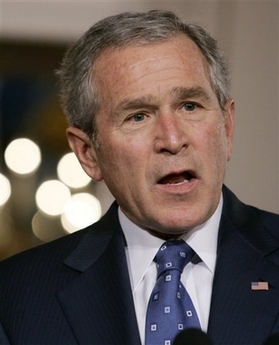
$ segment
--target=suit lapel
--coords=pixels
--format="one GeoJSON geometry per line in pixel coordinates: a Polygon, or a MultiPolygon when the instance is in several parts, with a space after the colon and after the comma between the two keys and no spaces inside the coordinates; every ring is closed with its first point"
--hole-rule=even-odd
{"type": "MultiPolygon", "coordinates": [[[[261,220],[257,218],[257,212],[243,205],[229,192],[225,188],[224,193],[224,208],[220,228],[217,260],[213,286],[211,308],[208,331],[213,340],[215,345],[232,344],[244,345],[251,344],[261,344],[268,336],[278,316],[278,305],[273,301],[279,301],[279,262],[272,261],[279,255],[273,255],[279,248],[278,240],[263,226],[261,220]],[[269,283],[269,291],[253,291],[250,283],[254,281],[265,281],[269,283]]],[[[123,235],[118,221],[116,204],[112,206],[108,214],[89,231],[74,252],[65,260],[65,264],[72,269],[80,272],[80,276],[64,289],[58,293],[58,299],[79,344],[83,345],[92,344],[117,344],[121,345],[130,344],[140,344],[140,340],[137,325],[126,260],[123,235]]]]}
{"type": "Polygon", "coordinates": [[[254,210],[243,205],[225,189],[224,209],[220,229],[218,250],[212,297],[208,331],[212,338],[215,345],[222,344],[236,344],[240,345],[255,344],[262,344],[271,332],[279,312],[278,305],[273,301],[279,301],[279,264],[272,261],[272,255],[279,247],[279,242],[262,224],[254,210]],[[269,291],[251,289],[251,283],[260,281],[269,282],[269,291]]]}
{"type": "Polygon", "coordinates": [[[80,276],[64,290],[58,293],[58,299],[79,344],[122,344],[140,344],[139,336],[133,302],[128,271],[126,261],[124,241],[116,213],[117,208],[115,204],[107,215],[88,233],[80,244],[72,254],[65,260],[65,264],[70,267],[81,272],[80,276]]]}

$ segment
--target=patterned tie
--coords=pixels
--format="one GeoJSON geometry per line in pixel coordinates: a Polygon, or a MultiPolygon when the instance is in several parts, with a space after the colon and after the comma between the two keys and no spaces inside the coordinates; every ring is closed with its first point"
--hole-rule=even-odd
{"type": "Polygon", "coordinates": [[[185,288],[180,281],[181,274],[186,264],[190,262],[195,252],[182,240],[167,241],[161,246],[154,260],[157,264],[157,281],[151,295],[148,306],[146,320],[146,334],[145,345],[171,345],[177,333],[186,328],[200,328],[198,317],[190,297],[185,288]]]}

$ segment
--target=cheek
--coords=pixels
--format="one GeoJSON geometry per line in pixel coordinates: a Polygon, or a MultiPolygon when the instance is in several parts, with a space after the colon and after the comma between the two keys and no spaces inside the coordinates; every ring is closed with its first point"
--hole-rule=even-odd
{"type": "Polygon", "coordinates": [[[218,128],[215,134],[212,134],[215,138],[212,149],[214,150],[214,159],[216,175],[222,176],[222,180],[225,173],[228,157],[228,151],[226,134],[224,128],[218,128]]]}
{"type": "MultiPolygon", "coordinates": [[[[105,180],[107,176],[108,177],[119,180],[121,184],[126,177],[130,177],[137,174],[142,167],[143,169],[143,152],[142,148],[138,145],[131,141],[125,140],[116,140],[114,139],[109,141],[104,141],[105,143],[103,146],[101,140],[100,144],[99,157],[100,169],[102,170],[105,180]]],[[[127,179],[125,183],[128,183],[127,179]]]]}
{"type": "Polygon", "coordinates": [[[209,126],[202,132],[203,134],[200,139],[200,144],[202,145],[202,149],[200,149],[200,152],[204,152],[205,156],[204,159],[209,161],[209,159],[213,161],[215,167],[220,167],[226,164],[227,158],[227,140],[225,131],[224,126],[214,124],[214,125],[209,126]]]}

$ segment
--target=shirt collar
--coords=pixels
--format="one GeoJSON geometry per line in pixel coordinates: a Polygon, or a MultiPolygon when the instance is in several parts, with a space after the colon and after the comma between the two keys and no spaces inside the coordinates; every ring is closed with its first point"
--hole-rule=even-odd
{"type": "MultiPolygon", "coordinates": [[[[119,207],[118,212],[119,216],[119,220],[125,236],[127,244],[126,252],[132,286],[133,291],[137,289],[138,286],[144,277],[154,258],[159,248],[165,241],[153,235],[137,226],[126,217],[119,207]]],[[[222,195],[218,206],[211,218],[203,224],[193,229],[182,237],[195,251],[210,271],[214,273],[216,259],[218,230],[221,217],[223,202],[222,195]]]]}
{"type": "Polygon", "coordinates": [[[184,235],[183,238],[191,247],[197,254],[211,272],[213,275],[215,268],[217,249],[218,234],[223,205],[223,199],[222,194],[217,208],[211,218],[201,225],[196,227],[192,230],[184,235]]]}

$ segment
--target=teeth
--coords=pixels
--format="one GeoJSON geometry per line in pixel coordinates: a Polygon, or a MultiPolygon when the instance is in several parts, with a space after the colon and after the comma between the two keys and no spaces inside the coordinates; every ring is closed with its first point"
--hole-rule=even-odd
{"type": "Polygon", "coordinates": [[[181,185],[185,183],[190,183],[188,182],[190,181],[185,179],[184,181],[173,183],[167,183],[167,185],[181,185]]]}

